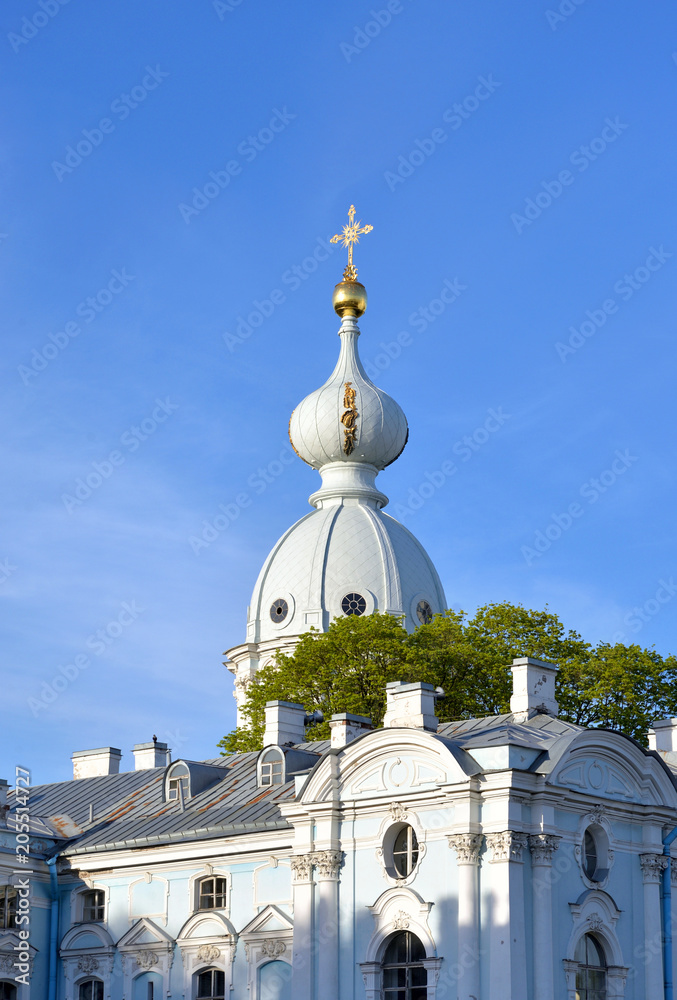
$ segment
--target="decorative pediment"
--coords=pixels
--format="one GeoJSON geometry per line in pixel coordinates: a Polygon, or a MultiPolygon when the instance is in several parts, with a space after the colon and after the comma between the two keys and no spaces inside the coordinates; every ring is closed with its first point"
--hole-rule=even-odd
{"type": "Polygon", "coordinates": [[[365,797],[402,795],[407,792],[437,787],[442,784],[465,782],[468,776],[449,746],[435,735],[424,730],[380,729],[345,747],[338,757],[326,758],[317,766],[303,789],[302,802],[321,801],[340,796],[345,800],[365,797]]]}
{"type": "Polygon", "coordinates": [[[244,938],[259,934],[268,934],[274,932],[289,932],[293,931],[293,921],[290,916],[274,905],[268,905],[240,932],[240,936],[244,938]]]}
{"type": "Polygon", "coordinates": [[[174,939],[162,928],[146,917],[139,919],[122,937],[117,944],[118,949],[124,951],[138,949],[139,947],[158,946],[163,950],[174,949],[174,939]]]}
{"type": "Polygon", "coordinates": [[[20,953],[24,955],[26,949],[29,955],[28,962],[30,976],[33,972],[34,960],[38,950],[28,942],[21,940],[15,931],[9,931],[0,935],[0,978],[15,978],[17,971],[15,964],[20,953]]]}
{"type": "Polygon", "coordinates": [[[425,948],[427,957],[435,957],[436,947],[428,923],[429,914],[433,904],[423,900],[419,894],[407,887],[398,887],[386,890],[369,909],[374,917],[375,925],[374,933],[366,949],[366,959],[367,963],[380,962],[385,944],[392,934],[401,930],[410,930],[420,939],[425,948]]]}
{"type": "Polygon", "coordinates": [[[199,942],[213,938],[236,938],[236,932],[234,927],[222,913],[215,911],[203,910],[193,914],[182,927],[177,939],[179,946],[191,942],[199,942]]]}
{"type": "Polygon", "coordinates": [[[560,760],[556,762],[548,779],[548,784],[568,787],[576,792],[609,800],[659,806],[669,805],[674,808],[675,794],[670,778],[660,761],[620,734],[607,731],[585,730],[570,743],[560,760]]]}
{"type": "Polygon", "coordinates": [[[78,924],[65,934],[61,942],[60,949],[62,956],[73,952],[77,953],[99,949],[113,950],[114,942],[103,925],[99,923],[78,924]]]}

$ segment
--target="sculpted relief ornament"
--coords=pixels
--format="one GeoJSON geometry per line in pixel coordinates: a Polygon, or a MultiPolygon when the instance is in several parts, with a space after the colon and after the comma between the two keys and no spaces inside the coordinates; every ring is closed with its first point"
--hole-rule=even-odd
{"type": "Polygon", "coordinates": [[[310,880],[312,867],[312,854],[292,856],[290,862],[293,875],[295,881],[306,881],[310,880]]]}
{"type": "Polygon", "coordinates": [[[134,957],[138,967],[146,971],[151,969],[158,964],[158,955],[151,951],[140,951],[134,954],[134,957]]]}
{"type": "Polygon", "coordinates": [[[263,941],[261,945],[261,953],[266,956],[273,959],[278,957],[286,952],[286,942],[277,939],[271,938],[263,941]]]}
{"type": "Polygon", "coordinates": [[[561,837],[548,834],[536,834],[529,836],[528,840],[533,864],[551,864],[554,852],[559,848],[561,837]]]}
{"type": "Polygon", "coordinates": [[[528,845],[528,839],[525,834],[509,831],[505,831],[500,833],[487,834],[487,845],[492,851],[491,863],[507,861],[522,862],[522,855],[523,849],[528,845]]]}
{"type": "Polygon", "coordinates": [[[668,864],[668,858],[661,854],[642,854],[639,857],[644,883],[660,883],[662,873],[668,864]]]}
{"type": "Polygon", "coordinates": [[[78,959],[77,967],[79,971],[85,974],[89,974],[99,969],[99,962],[94,956],[83,956],[78,959]]]}
{"type": "Polygon", "coordinates": [[[458,864],[467,864],[478,865],[482,846],[483,838],[481,834],[473,834],[466,833],[462,834],[449,835],[448,840],[449,846],[456,851],[458,864]]]}
{"type": "Polygon", "coordinates": [[[196,957],[199,962],[213,962],[219,959],[221,955],[219,948],[213,945],[203,944],[198,948],[196,957]]]}

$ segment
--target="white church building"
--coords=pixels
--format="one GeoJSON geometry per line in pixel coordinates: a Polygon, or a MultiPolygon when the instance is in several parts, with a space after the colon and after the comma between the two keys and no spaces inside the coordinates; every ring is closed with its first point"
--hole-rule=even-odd
{"type": "MultiPolygon", "coordinates": [[[[669,848],[677,829],[677,719],[655,723],[648,750],[617,732],[581,728],[558,719],[554,664],[526,657],[513,662],[511,714],[438,724],[435,691],[427,684],[390,683],[383,727],[348,713],[331,718],[331,741],[307,742],[305,706],[273,701],[267,707],[264,750],[201,761],[171,760],[169,747],[156,741],[135,745],[133,767],[120,771],[121,750],[108,747],[73,752],[73,780],[32,788],[27,819],[23,793],[0,781],[0,1000],[511,1000],[673,1000],[672,969],[677,944],[671,930],[677,895],[669,848]]],[[[339,360],[327,383],[303,400],[291,416],[290,437],[296,453],[321,474],[321,484],[309,499],[313,509],[275,543],[257,579],[249,608],[245,639],[227,653],[240,711],[258,669],[313,626],[323,631],[337,615],[385,612],[401,616],[410,631],[447,607],[434,563],[411,533],[383,510],[388,500],[376,485],[376,476],[399,456],[407,441],[407,422],[399,405],[370,381],[358,357],[359,320],[367,299],[352,263],[352,246],[362,231],[352,212],[341,238],[349,248],[349,267],[334,293],[334,306],[341,319],[339,360]]]]}

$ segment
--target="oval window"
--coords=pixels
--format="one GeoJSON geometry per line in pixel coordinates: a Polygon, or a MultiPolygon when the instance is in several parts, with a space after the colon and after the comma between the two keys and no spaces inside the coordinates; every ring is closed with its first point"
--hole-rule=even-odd
{"type": "Polygon", "coordinates": [[[410,825],[405,825],[398,832],[393,843],[392,852],[392,864],[398,878],[407,878],[415,869],[419,854],[418,843],[414,829],[410,825]]]}
{"type": "Polygon", "coordinates": [[[342,610],[345,615],[363,615],[366,610],[366,601],[364,597],[357,593],[350,593],[343,598],[341,606],[342,610]]]}

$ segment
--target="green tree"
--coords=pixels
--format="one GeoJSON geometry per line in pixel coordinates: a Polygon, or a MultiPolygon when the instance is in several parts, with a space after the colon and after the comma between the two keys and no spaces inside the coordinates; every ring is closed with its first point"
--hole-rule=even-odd
{"type": "Polygon", "coordinates": [[[302,703],[308,711],[322,710],[326,721],[308,730],[308,739],[326,739],[329,735],[328,719],[335,713],[350,712],[370,717],[376,726],[381,725],[385,711],[385,686],[388,681],[425,681],[445,690],[435,709],[441,721],[508,712],[512,684],[509,666],[514,657],[532,656],[556,663],[561,668],[556,682],[561,718],[585,726],[601,726],[622,731],[645,743],[647,729],[654,719],[677,713],[677,660],[637,646],[599,644],[594,649],[548,610],[536,611],[505,602],[483,606],[470,618],[463,612],[447,611],[408,635],[399,618],[383,614],[335,618],[326,633],[312,631],[303,635],[292,655],[282,655],[259,672],[245,709],[246,725],[229,733],[219,745],[224,752],[254,750],[262,746],[265,702],[278,699],[302,703]]]}

